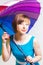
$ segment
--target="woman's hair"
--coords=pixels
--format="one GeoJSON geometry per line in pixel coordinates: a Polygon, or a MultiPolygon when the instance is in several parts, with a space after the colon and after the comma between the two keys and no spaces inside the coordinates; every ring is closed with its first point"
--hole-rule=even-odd
{"type": "Polygon", "coordinates": [[[29,17],[23,14],[17,14],[14,18],[13,23],[12,21],[12,25],[14,32],[17,32],[17,24],[21,24],[24,20],[24,18],[26,18],[31,19],[29,17]]]}

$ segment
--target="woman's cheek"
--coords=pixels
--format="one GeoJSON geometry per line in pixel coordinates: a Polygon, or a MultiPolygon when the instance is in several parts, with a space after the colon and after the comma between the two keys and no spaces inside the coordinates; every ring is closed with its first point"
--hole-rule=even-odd
{"type": "Polygon", "coordinates": [[[17,31],[18,31],[23,27],[19,25],[18,27],[17,25],[17,31]]]}

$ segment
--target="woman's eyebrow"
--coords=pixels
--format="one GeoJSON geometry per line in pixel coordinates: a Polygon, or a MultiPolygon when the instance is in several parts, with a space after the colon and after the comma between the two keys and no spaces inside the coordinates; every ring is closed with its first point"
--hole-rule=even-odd
{"type": "Polygon", "coordinates": [[[20,24],[25,20],[18,20],[18,24],[20,24]]]}

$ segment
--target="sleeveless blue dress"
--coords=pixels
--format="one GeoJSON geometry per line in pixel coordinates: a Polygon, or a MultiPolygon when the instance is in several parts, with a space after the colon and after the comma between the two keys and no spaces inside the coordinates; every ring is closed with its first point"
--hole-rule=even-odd
{"type": "MultiPolygon", "coordinates": [[[[25,64],[19,64],[16,60],[16,65],[33,65],[28,62],[29,63],[27,63],[25,59],[23,54],[21,52],[17,47],[15,44],[16,43],[12,40],[14,39],[11,39],[10,44],[11,50],[13,54],[19,62],[26,62],[25,64]]],[[[30,37],[32,38],[25,44],[21,45],[16,44],[22,49],[23,53],[24,52],[26,56],[29,56],[34,57],[34,51],[33,44],[34,36],[30,37]]],[[[34,65],[39,65],[39,63],[37,62],[35,62],[34,65]]]]}

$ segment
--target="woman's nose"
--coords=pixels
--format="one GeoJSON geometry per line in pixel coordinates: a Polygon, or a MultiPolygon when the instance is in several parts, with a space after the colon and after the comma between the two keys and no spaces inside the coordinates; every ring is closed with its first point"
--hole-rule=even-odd
{"type": "Polygon", "coordinates": [[[25,29],[26,25],[23,25],[23,29],[25,29]]]}
{"type": "Polygon", "coordinates": [[[25,29],[25,27],[22,28],[25,29]]]}

